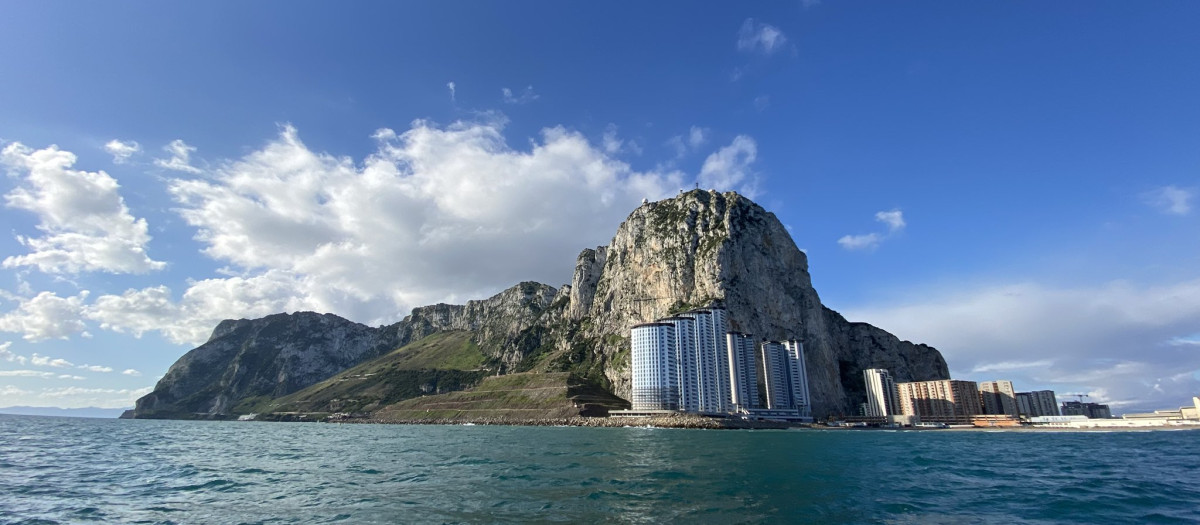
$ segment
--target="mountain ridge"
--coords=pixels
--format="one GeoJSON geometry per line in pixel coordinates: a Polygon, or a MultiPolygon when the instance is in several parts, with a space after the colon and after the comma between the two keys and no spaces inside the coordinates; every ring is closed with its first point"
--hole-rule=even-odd
{"type": "Polygon", "coordinates": [[[135,417],[230,416],[244,399],[285,396],[432,334],[447,331],[472,332],[474,343],[500,374],[515,372],[570,372],[628,399],[629,327],[685,308],[719,302],[728,309],[731,328],[769,339],[798,339],[805,342],[815,416],[852,413],[864,397],[860,370],[876,367],[889,368],[898,381],[949,378],[945,361],[934,348],[905,341],[866,323],[852,323],[821,303],[809,276],[807,259],[775,216],[738,193],[694,190],[672,198],[642,204],[621,223],[609,245],[584,249],[578,255],[571,283],[558,288],[535,282],[522,282],[491,297],[458,305],[439,304],[415,308],[399,323],[372,329],[327,313],[317,323],[312,313],[278,314],[255,320],[222,321],[214,330],[210,340],[180,359],[150,394],[138,401],[135,417]],[[193,361],[213,364],[213,371],[191,373],[206,380],[188,380],[193,361]],[[302,330],[322,326],[335,333],[331,339],[302,330]],[[288,314],[310,320],[288,321],[288,314]]]}

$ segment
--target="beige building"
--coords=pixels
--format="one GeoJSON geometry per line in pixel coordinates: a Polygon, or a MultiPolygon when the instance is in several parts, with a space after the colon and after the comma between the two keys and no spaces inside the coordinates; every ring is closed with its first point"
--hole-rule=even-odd
{"type": "Polygon", "coordinates": [[[917,416],[923,422],[931,422],[968,425],[972,424],[972,416],[981,415],[982,411],[979,390],[975,382],[958,380],[937,380],[933,381],[902,383],[896,384],[902,414],[917,416]]]}

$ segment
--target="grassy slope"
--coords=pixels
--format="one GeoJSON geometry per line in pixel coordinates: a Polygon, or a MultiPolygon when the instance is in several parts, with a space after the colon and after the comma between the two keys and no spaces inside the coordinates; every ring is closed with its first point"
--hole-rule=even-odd
{"type": "Polygon", "coordinates": [[[373,414],[376,419],[392,421],[443,419],[475,420],[480,419],[527,419],[567,417],[577,415],[584,404],[594,404],[614,408],[626,408],[625,403],[594,384],[569,373],[520,373],[488,377],[477,386],[469,390],[404,400],[386,407],[373,414]]]}
{"type": "Polygon", "coordinates": [[[370,411],[391,403],[425,394],[459,390],[472,386],[489,373],[484,367],[488,360],[474,343],[470,332],[441,332],[412,343],[374,360],[356,366],[303,390],[275,400],[257,399],[245,406],[239,406],[241,412],[343,412],[370,411]]]}

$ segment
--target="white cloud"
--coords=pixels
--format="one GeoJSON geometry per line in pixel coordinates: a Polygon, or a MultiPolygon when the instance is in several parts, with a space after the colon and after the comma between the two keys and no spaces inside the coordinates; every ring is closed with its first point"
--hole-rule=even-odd
{"type": "Polygon", "coordinates": [[[113,164],[123,164],[128,161],[130,157],[142,151],[140,144],[135,141],[122,141],[115,139],[105,144],[104,149],[113,156],[113,164]]]}
{"type": "Polygon", "coordinates": [[[191,153],[196,151],[198,148],[186,144],[183,140],[177,139],[162,148],[171,155],[168,159],[155,159],[154,164],[160,167],[171,170],[197,174],[203,171],[191,165],[190,160],[191,153]]]}
{"type": "Polygon", "coordinates": [[[5,385],[4,387],[0,387],[0,396],[2,396],[6,399],[10,399],[17,396],[23,396],[31,394],[32,392],[25,390],[19,388],[11,385],[5,385]]]}
{"type": "Polygon", "coordinates": [[[871,233],[860,235],[846,235],[838,239],[837,243],[844,248],[850,250],[864,250],[876,248],[883,239],[883,236],[877,233],[871,233]]]}
{"type": "Polygon", "coordinates": [[[1164,213],[1183,216],[1189,214],[1191,210],[1191,202],[1195,195],[1196,191],[1170,185],[1153,190],[1142,195],[1143,200],[1148,204],[1158,209],[1164,213]]]}
{"type": "Polygon", "coordinates": [[[758,111],[763,111],[770,106],[770,97],[767,95],[761,95],[756,97],[753,101],[754,108],[758,111]]]}
{"type": "Polygon", "coordinates": [[[122,372],[123,375],[125,375],[137,377],[141,376],[143,374],[141,372],[135,369],[127,369],[122,372]]]}
{"type": "Polygon", "coordinates": [[[272,270],[253,277],[233,277],[221,279],[210,279],[193,283],[179,301],[174,301],[169,288],[162,286],[127,291],[120,295],[106,295],[98,298],[86,309],[85,316],[101,323],[102,328],[141,337],[144,333],[157,330],[172,342],[198,344],[206,340],[217,323],[228,318],[254,318],[280,312],[303,310],[331,311],[317,303],[305,301],[308,295],[320,296],[321,292],[312,288],[316,285],[287,273],[272,270]]]}
{"type": "Polygon", "coordinates": [[[46,372],[30,370],[0,370],[0,377],[17,377],[40,378],[53,378],[57,375],[51,372],[46,372]]]}
{"type": "Polygon", "coordinates": [[[874,233],[855,235],[846,235],[838,239],[837,243],[847,250],[873,250],[882,242],[892,235],[904,229],[906,225],[902,211],[898,209],[887,211],[880,211],[875,214],[876,221],[884,223],[888,226],[888,234],[874,233]]]}
{"type": "Polygon", "coordinates": [[[540,95],[534,92],[533,87],[530,85],[525,88],[519,95],[513,93],[513,91],[506,87],[501,89],[502,98],[505,103],[512,104],[523,104],[534,101],[540,98],[540,95]]]}
{"type": "Polygon", "coordinates": [[[1048,359],[1041,359],[1032,361],[1008,361],[992,363],[979,364],[972,368],[971,373],[1004,372],[1034,368],[1044,368],[1053,365],[1055,361],[1048,359]]]}
{"type": "Polygon", "coordinates": [[[56,377],[59,379],[82,380],[85,380],[86,378],[81,376],[75,375],[65,374],[63,374],[56,377]]]}
{"type": "Polygon", "coordinates": [[[702,188],[715,189],[721,191],[736,190],[751,198],[757,197],[757,178],[750,168],[756,159],[757,153],[756,142],[751,137],[744,135],[738,135],[730,144],[709,155],[706,159],[699,174],[698,181],[702,188]]]}
{"type": "Polygon", "coordinates": [[[107,366],[93,365],[89,365],[85,364],[77,367],[77,368],[86,370],[94,372],[104,373],[108,373],[113,372],[113,368],[107,366]]]}
{"type": "Polygon", "coordinates": [[[28,360],[25,356],[18,355],[9,350],[12,344],[9,340],[0,344],[0,358],[8,362],[15,362],[21,365],[27,364],[28,360]]]}
{"type": "MultiPolygon", "coordinates": [[[[580,249],[608,242],[615,226],[644,198],[664,198],[686,184],[680,172],[637,172],[576,132],[548,127],[526,152],[507,147],[500,118],[489,122],[457,122],[443,128],[418,120],[406,132],[378,131],[378,150],[360,163],[308,150],[294,128],[286,127],[278,139],[240,159],[222,162],[209,178],[171,180],[170,189],[186,222],[196,227],[206,255],[233,266],[234,277],[193,282],[178,300],[162,285],[101,297],[83,311],[86,318],[100,322],[103,328],[137,335],[156,329],[175,342],[203,342],[218,320],[302,309],[336,313],[361,322],[378,323],[397,320],[415,306],[483,297],[526,279],[556,284],[568,281],[573,261],[580,249]]],[[[753,139],[739,136],[728,157],[728,172],[744,171],[753,157],[753,139]]]]}
{"type": "Polygon", "coordinates": [[[696,126],[691,126],[687,133],[673,136],[664,143],[671,148],[675,154],[676,160],[681,159],[691,152],[703,146],[708,142],[710,134],[710,129],[696,126]]]}
{"type": "Polygon", "coordinates": [[[75,155],[52,146],[38,151],[14,142],[3,149],[0,162],[16,173],[24,175],[23,183],[5,196],[7,206],[32,212],[39,217],[38,229],[44,233],[43,237],[17,237],[20,243],[32,250],[29,254],[4,258],[3,267],[33,266],[46,273],[76,273],[90,271],[102,271],[112,273],[144,273],[165,267],[165,263],[150,259],[146,252],[146,245],[150,240],[146,221],[132,216],[119,192],[118,182],[103,171],[89,172],[70,169],[76,162],[75,155]]]}
{"type": "Polygon", "coordinates": [[[456,101],[456,86],[455,82],[451,81],[446,84],[449,91],[451,101],[454,102],[456,101]]]}
{"type": "Polygon", "coordinates": [[[36,353],[34,353],[29,361],[36,366],[44,366],[62,368],[74,367],[74,365],[70,362],[64,359],[58,358],[54,358],[47,356],[42,356],[36,353]]]}
{"type": "Polygon", "coordinates": [[[888,227],[890,232],[895,232],[904,229],[906,224],[901,210],[896,209],[894,210],[877,212],[875,215],[877,221],[885,223],[888,227]]]}
{"type": "Polygon", "coordinates": [[[742,51],[751,52],[760,52],[766,54],[771,54],[783,47],[788,40],[781,30],[773,26],[747,18],[738,32],[737,48],[742,51]]]}
{"type": "Polygon", "coordinates": [[[847,319],[869,322],[909,340],[931,344],[941,350],[956,378],[979,380],[1011,379],[1018,390],[1047,388],[1060,392],[1085,392],[1104,388],[1108,399],[1141,409],[1166,408],[1189,399],[1200,389],[1196,374],[1200,369],[1200,356],[1190,347],[1170,343],[1200,332],[1200,279],[1155,286],[1136,286],[1122,281],[1086,288],[1059,288],[1027,283],[993,286],[962,287],[942,293],[921,292],[921,299],[893,305],[846,310],[847,319]],[[998,372],[1005,372],[1009,377],[992,377],[998,372]]]}
{"type": "Polygon", "coordinates": [[[701,147],[707,142],[708,134],[708,129],[692,126],[689,131],[688,138],[688,145],[694,149],[701,147]]]}
{"type": "Polygon", "coordinates": [[[88,294],[86,290],[72,297],[60,297],[51,292],[43,292],[30,299],[22,300],[17,309],[0,316],[0,331],[24,334],[23,338],[29,341],[36,341],[48,339],[67,339],[71,335],[83,332],[86,328],[80,317],[84,300],[88,294]]]}

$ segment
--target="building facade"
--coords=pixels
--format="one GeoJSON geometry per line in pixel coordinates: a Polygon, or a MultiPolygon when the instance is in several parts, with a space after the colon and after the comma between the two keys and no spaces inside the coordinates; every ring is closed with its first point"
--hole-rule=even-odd
{"type": "Polygon", "coordinates": [[[931,381],[902,383],[896,384],[902,414],[919,417],[922,422],[957,424],[972,424],[972,416],[981,415],[982,411],[979,390],[975,382],[958,380],[937,380],[931,381]]]}
{"type": "Polygon", "coordinates": [[[1054,391],[1043,390],[1042,391],[1022,392],[1016,394],[1019,415],[1029,417],[1060,416],[1059,407],[1054,391]]]}
{"type": "Polygon", "coordinates": [[[885,417],[900,414],[900,405],[897,395],[897,388],[888,370],[884,369],[868,369],[863,371],[864,380],[866,388],[867,404],[865,416],[870,417],[885,417]]]}
{"type": "Polygon", "coordinates": [[[1007,415],[1016,417],[1020,414],[1015,392],[1011,381],[1005,380],[979,382],[977,386],[980,392],[983,414],[992,415],[1007,415]]]}
{"type": "Polygon", "coordinates": [[[676,347],[675,326],[669,323],[654,322],[636,325],[631,330],[632,406],[633,410],[678,410],[680,397],[679,392],[678,361],[676,347]]]}
{"type": "Polygon", "coordinates": [[[767,409],[797,410],[800,417],[811,417],[811,404],[803,346],[799,341],[792,340],[788,341],[766,341],[761,344],[761,360],[763,364],[767,409]]]}
{"type": "Polygon", "coordinates": [[[1061,409],[1061,415],[1066,416],[1076,416],[1081,415],[1091,419],[1105,419],[1112,418],[1111,410],[1108,405],[1086,402],[1073,401],[1063,402],[1061,409]]]}
{"type": "Polygon", "coordinates": [[[743,411],[759,407],[757,368],[755,360],[755,351],[756,343],[751,335],[738,332],[727,332],[726,337],[727,356],[731,397],[730,402],[730,410],[735,411],[743,411]]]}

